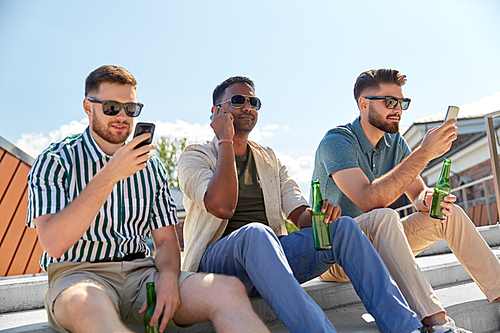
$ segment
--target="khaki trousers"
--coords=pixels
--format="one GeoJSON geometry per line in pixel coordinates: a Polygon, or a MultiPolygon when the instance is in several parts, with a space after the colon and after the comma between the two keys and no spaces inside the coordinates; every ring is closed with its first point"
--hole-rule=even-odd
{"type": "MultiPolygon", "coordinates": [[[[479,233],[473,223],[461,208],[456,204],[452,215],[442,222],[432,218],[426,213],[417,212],[401,220],[398,213],[388,208],[377,209],[359,216],[355,220],[377,250],[407,301],[411,309],[416,312],[420,320],[431,315],[445,311],[415,260],[415,255],[426,249],[438,240],[444,238],[448,243],[450,248],[476,283],[491,302],[500,296],[500,262],[479,233]]],[[[319,277],[322,281],[337,282],[349,281],[341,267],[336,264],[319,277]]]]}

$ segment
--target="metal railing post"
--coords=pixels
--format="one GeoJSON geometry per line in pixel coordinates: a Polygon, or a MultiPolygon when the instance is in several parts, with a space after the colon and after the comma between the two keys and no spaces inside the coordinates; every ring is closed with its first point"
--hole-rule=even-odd
{"type": "Polygon", "coordinates": [[[468,216],[469,214],[468,197],[467,198],[466,188],[462,188],[461,191],[463,199],[464,206],[465,212],[466,212],[468,216]]]}
{"type": "Polygon", "coordinates": [[[485,120],[486,132],[488,140],[492,167],[492,170],[494,181],[495,194],[497,199],[497,209],[500,217],[500,206],[499,202],[500,198],[500,167],[498,154],[497,149],[497,145],[496,134],[494,125],[493,121],[493,117],[500,115],[500,111],[497,111],[484,116],[485,120]]]}
{"type": "Polygon", "coordinates": [[[485,203],[487,211],[488,217],[488,225],[490,225],[494,224],[493,221],[491,209],[490,205],[489,194],[486,181],[484,181],[483,184],[485,195],[485,203]]]}

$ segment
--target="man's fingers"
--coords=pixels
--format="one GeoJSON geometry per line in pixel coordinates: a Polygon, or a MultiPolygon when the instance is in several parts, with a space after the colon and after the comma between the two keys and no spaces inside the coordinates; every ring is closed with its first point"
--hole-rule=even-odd
{"type": "Polygon", "coordinates": [[[172,310],[172,308],[170,303],[167,303],[164,309],[162,320],[162,321],[159,328],[162,333],[165,329],[167,325],[169,320],[172,319],[174,313],[172,310]]]}
{"type": "Polygon", "coordinates": [[[322,209],[321,207],[321,212],[326,213],[327,207],[328,209],[329,201],[328,199],[324,199],[323,202],[322,209]]]}
{"type": "Polygon", "coordinates": [[[132,149],[136,147],[135,146],[141,142],[146,140],[146,139],[150,138],[152,134],[150,133],[144,133],[132,139],[127,145],[131,145],[130,146],[132,149]]]}
{"type": "Polygon", "coordinates": [[[140,310],[139,311],[140,314],[144,313],[146,311],[147,305],[147,301],[144,301],[144,302],[140,310]]]}
{"type": "Polygon", "coordinates": [[[334,211],[334,204],[332,203],[328,205],[325,214],[325,218],[324,222],[327,223],[332,220],[332,215],[334,211]]]}

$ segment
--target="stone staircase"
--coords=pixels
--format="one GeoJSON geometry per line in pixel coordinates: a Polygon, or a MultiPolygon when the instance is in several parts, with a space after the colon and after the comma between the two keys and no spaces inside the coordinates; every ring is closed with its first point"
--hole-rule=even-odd
{"type": "MultiPolygon", "coordinates": [[[[477,333],[500,333],[500,307],[498,303],[491,304],[463,268],[454,255],[450,253],[445,241],[440,241],[417,257],[417,261],[449,315],[459,326],[477,333]]],[[[0,333],[43,332],[54,332],[48,323],[43,305],[43,301],[47,286],[47,279],[45,273],[33,276],[0,279],[0,333]]],[[[301,285],[315,301],[320,305],[339,332],[379,332],[374,320],[366,311],[349,282],[340,284],[320,282],[317,278],[301,285]]],[[[252,302],[254,309],[273,333],[283,333],[288,331],[262,298],[253,298],[252,302]]],[[[500,225],[479,228],[480,232],[493,249],[496,255],[500,257],[500,225]]],[[[166,331],[174,333],[191,333],[216,332],[209,321],[195,325],[188,329],[166,331]]],[[[128,326],[134,331],[143,332],[142,326],[128,326]]]]}

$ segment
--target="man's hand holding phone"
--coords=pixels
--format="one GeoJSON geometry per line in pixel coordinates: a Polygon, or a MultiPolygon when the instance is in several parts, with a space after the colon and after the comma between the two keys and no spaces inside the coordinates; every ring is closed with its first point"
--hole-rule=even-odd
{"type": "Polygon", "coordinates": [[[146,162],[154,156],[151,150],[156,148],[155,144],[151,143],[154,131],[154,124],[144,123],[138,123],[135,130],[133,139],[115,152],[113,156],[106,166],[107,169],[112,170],[112,172],[117,181],[127,178],[146,167],[146,162]],[[146,126],[140,124],[147,124],[146,126]]]}
{"type": "Polygon", "coordinates": [[[219,105],[212,107],[212,111],[211,120],[212,118],[211,126],[214,130],[214,132],[219,140],[224,139],[233,139],[234,135],[234,128],[233,121],[234,119],[232,115],[228,110],[224,108],[219,105]]]}

